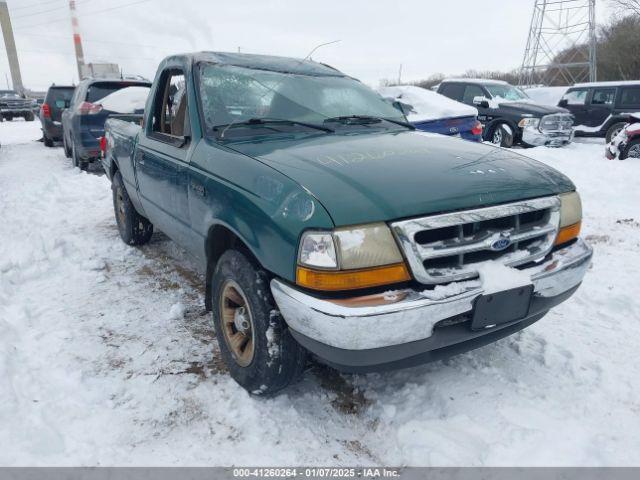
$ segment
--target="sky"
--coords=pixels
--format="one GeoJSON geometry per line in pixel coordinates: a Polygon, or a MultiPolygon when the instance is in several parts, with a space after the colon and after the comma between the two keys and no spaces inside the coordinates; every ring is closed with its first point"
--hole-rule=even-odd
{"type": "MultiPolygon", "coordinates": [[[[420,80],[436,73],[455,75],[470,70],[511,70],[521,64],[535,0],[400,0],[390,1],[368,0],[181,0],[76,0],[86,62],[117,62],[126,74],[138,74],[152,79],[160,59],[170,54],[203,50],[232,51],[304,57],[317,45],[336,40],[340,41],[320,48],[311,56],[375,87],[384,79],[397,79],[402,64],[402,81],[420,80]]],[[[44,91],[51,83],[66,84],[78,81],[67,0],[7,0],[13,24],[24,84],[28,88],[44,91]]],[[[6,86],[5,74],[10,79],[6,52],[3,48],[0,55],[0,86],[6,86]]],[[[610,14],[605,1],[599,0],[596,19],[603,23],[610,14]]]]}

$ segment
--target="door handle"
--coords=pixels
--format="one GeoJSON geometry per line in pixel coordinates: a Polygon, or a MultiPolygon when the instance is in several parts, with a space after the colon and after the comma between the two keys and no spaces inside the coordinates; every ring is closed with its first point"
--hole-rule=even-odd
{"type": "Polygon", "coordinates": [[[193,181],[191,181],[190,184],[190,188],[197,194],[204,197],[206,193],[205,187],[203,185],[193,181]]]}

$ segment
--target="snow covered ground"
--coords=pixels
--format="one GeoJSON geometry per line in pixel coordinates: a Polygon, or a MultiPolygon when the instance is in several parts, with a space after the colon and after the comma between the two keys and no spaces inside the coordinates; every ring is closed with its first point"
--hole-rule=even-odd
{"type": "Polygon", "coordinates": [[[285,464],[400,465],[638,465],[640,461],[640,371],[638,364],[640,329],[640,161],[605,161],[603,144],[575,144],[565,149],[535,149],[522,151],[569,174],[582,194],[585,214],[584,234],[595,247],[594,264],[578,294],[536,324],[508,339],[449,360],[397,372],[359,376],[341,375],[315,364],[300,383],[274,399],[252,398],[231,380],[218,358],[216,345],[203,304],[202,278],[182,252],[161,234],[140,250],[125,246],[119,239],[113,217],[109,182],[96,170],[88,174],[73,168],[60,148],[48,149],[38,142],[39,122],[0,123],[0,465],[281,465],[285,464]]]}

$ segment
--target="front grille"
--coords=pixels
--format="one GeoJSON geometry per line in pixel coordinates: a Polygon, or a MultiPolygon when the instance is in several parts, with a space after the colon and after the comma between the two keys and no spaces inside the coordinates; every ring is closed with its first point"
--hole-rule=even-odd
{"type": "Polygon", "coordinates": [[[4,100],[0,103],[4,106],[11,109],[14,109],[29,108],[31,104],[29,101],[21,100],[4,100]]]}
{"type": "Polygon", "coordinates": [[[553,132],[569,132],[573,129],[574,117],[570,114],[550,114],[552,115],[547,115],[541,118],[539,129],[544,133],[553,132]]]}
{"type": "Polygon", "coordinates": [[[544,258],[553,246],[558,231],[560,203],[558,197],[546,197],[503,205],[402,221],[391,224],[394,234],[400,243],[416,280],[425,284],[438,284],[478,277],[477,263],[495,259],[508,266],[517,266],[544,258]]]}

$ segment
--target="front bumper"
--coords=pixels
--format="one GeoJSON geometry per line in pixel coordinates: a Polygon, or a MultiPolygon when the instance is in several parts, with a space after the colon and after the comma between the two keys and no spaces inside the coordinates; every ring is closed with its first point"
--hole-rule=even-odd
{"type": "Polygon", "coordinates": [[[592,255],[592,248],[580,239],[571,245],[554,251],[543,261],[523,271],[530,273],[534,294],[527,317],[508,322],[480,331],[472,331],[469,325],[475,299],[484,293],[477,281],[460,282],[432,290],[418,291],[410,289],[344,300],[322,299],[300,291],[276,279],[271,281],[271,290],[278,306],[294,337],[306,348],[325,362],[346,371],[361,371],[380,370],[421,363],[476,348],[510,334],[540,319],[549,309],[568,298],[579,286],[589,266],[592,255]]]}
{"type": "Polygon", "coordinates": [[[522,128],[522,141],[527,144],[533,146],[561,146],[566,145],[572,142],[574,137],[574,130],[566,131],[567,130],[559,131],[547,131],[543,132],[535,128],[522,128]]]}

